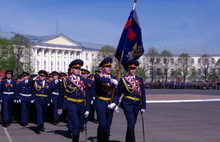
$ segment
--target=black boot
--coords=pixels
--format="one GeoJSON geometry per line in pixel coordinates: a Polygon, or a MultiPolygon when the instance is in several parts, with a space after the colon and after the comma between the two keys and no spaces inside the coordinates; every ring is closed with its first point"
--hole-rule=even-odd
{"type": "Polygon", "coordinates": [[[7,127],[8,125],[8,121],[7,120],[3,120],[2,123],[3,127],[7,127]]]}
{"type": "Polygon", "coordinates": [[[130,130],[131,132],[131,142],[136,142],[135,138],[135,134],[134,130],[130,130]]]}
{"type": "Polygon", "coordinates": [[[72,138],[72,142],[79,142],[79,135],[73,135],[72,138]]]}
{"type": "Polygon", "coordinates": [[[45,129],[42,125],[38,125],[38,127],[39,131],[44,132],[44,128],[45,129]]]}
{"type": "Polygon", "coordinates": [[[125,142],[135,142],[135,137],[134,130],[130,130],[132,129],[128,130],[127,129],[125,142]]]}
{"type": "Polygon", "coordinates": [[[104,142],[104,134],[103,130],[105,130],[101,127],[98,127],[97,134],[97,142],[104,142]]]}
{"type": "Polygon", "coordinates": [[[72,138],[72,131],[68,129],[67,136],[70,138],[72,138]]]}
{"type": "Polygon", "coordinates": [[[103,142],[109,142],[109,133],[108,132],[104,132],[104,135],[103,142]]]}

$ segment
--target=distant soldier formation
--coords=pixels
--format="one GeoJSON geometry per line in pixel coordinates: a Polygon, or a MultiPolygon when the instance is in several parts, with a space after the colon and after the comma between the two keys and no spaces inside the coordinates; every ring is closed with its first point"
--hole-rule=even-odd
{"type": "Polygon", "coordinates": [[[145,88],[150,89],[202,89],[206,90],[207,89],[218,89],[219,91],[220,85],[220,80],[216,80],[218,81],[193,81],[189,82],[179,81],[160,82],[161,81],[155,82],[145,82],[145,88]]]}
{"type": "Polygon", "coordinates": [[[111,74],[112,58],[108,57],[102,60],[99,65],[102,70],[96,70],[94,74],[90,74],[90,71],[82,68],[84,62],[80,59],[76,59],[71,62],[67,73],[54,71],[50,73],[44,70],[38,71],[38,74],[31,75],[27,72],[24,72],[14,80],[12,70],[6,70],[0,81],[0,92],[1,116],[2,126],[8,128],[12,122],[16,122],[25,127],[31,122],[36,123],[39,132],[44,132],[46,128],[44,125],[45,121],[49,122],[56,125],[61,121],[67,122],[67,135],[72,138],[72,142],[79,142],[80,132],[87,131],[86,124],[88,119],[98,124],[97,129],[97,142],[108,142],[111,130],[111,126],[114,112],[118,113],[120,106],[123,110],[127,121],[127,130],[125,130],[125,142],[135,142],[135,133],[134,131],[137,118],[139,111],[142,115],[145,111],[146,107],[145,85],[143,79],[135,75],[137,66],[139,65],[139,62],[135,60],[130,60],[127,64],[128,74],[118,79],[111,74]]]}

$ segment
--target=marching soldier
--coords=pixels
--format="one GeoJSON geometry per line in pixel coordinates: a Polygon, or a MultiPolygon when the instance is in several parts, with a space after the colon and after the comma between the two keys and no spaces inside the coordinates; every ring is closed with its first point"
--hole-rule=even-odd
{"type": "Polygon", "coordinates": [[[57,109],[58,98],[60,85],[59,78],[59,73],[57,71],[53,71],[51,74],[53,75],[53,79],[55,79],[51,82],[52,92],[52,96],[53,112],[53,120],[54,124],[58,124],[59,122],[59,116],[57,112],[58,107],[57,109]]]}
{"type": "Polygon", "coordinates": [[[30,80],[29,84],[34,86],[34,94],[35,106],[37,114],[37,123],[39,131],[44,131],[45,127],[44,128],[45,115],[48,104],[52,103],[51,102],[51,88],[50,83],[46,81],[46,77],[48,76],[47,72],[44,70],[40,70],[38,73],[39,76],[37,76],[31,80],[30,80]],[[37,79],[38,77],[38,81],[37,79]]]}
{"type": "Polygon", "coordinates": [[[10,125],[11,121],[12,114],[13,110],[14,101],[16,101],[16,95],[15,91],[16,87],[16,81],[12,79],[13,75],[13,71],[9,70],[8,69],[5,73],[5,80],[2,81],[0,87],[0,92],[1,98],[0,96],[2,103],[2,116],[3,114],[2,120],[3,118],[2,123],[4,127],[6,127],[10,125]]]}
{"type": "MultiPolygon", "coordinates": [[[[89,95],[88,93],[90,100],[91,103],[91,97],[90,97],[92,92],[91,91],[90,87],[91,89],[91,84],[89,79],[88,81],[88,76],[90,72],[89,71],[85,69],[81,69],[81,76],[84,80],[85,78],[85,82],[88,88],[89,95]]],[[[83,132],[84,130],[84,126],[86,122],[85,123],[85,119],[82,118],[80,119],[81,121],[80,131],[83,132]]],[[[90,109],[91,111],[91,106],[90,109]]]]}
{"type": "Polygon", "coordinates": [[[18,84],[16,90],[16,91],[18,95],[18,103],[21,103],[21,125],[24,126],[28,125],[29,117],[29,113],[30,109],[31,101],[33,98],[33,88],[30,86],[28,86],[29,78],[29,73],[25,72],[23,72],[22,75],[24,79],[24,80],[19,83],[18,84]]]}
{"type": "Polygon", "coordinates": [[[67,75],[66,78],[63,78],[62,83],[63,84],[62,89],[60,92],[58,103],[58,113],[61,114],[63,108],[67,111],[68,120],[69,118],[72,124],[72,142],[79,142],[80,126],[80,119],[82,119],[82,116],[88,117],[89,113],[90,105],[90,101],[88,93],[88,88],[86,83],[84,79],[80,77],[80,69],[83,65],[84,63],[81,59],[77,59],[68,64],[71,69],[71,74],[67,75]]]}
{"type": "Polygon", "coordinates": [[[90,114],[89,113],[88,119],[92,121],[97,123],[97,120],[95,118],[95,112],[94,103],[93,103],[95,99],[96,95],[95,91],[95,87],[94,74],[91,74],[88,76],[90,87],[89,86],[90,90],[91,94],[90,92],[91,105],[90,114]]]}
{"type": "Polygon", "coordinates": [[[136,71],[136,68],[139,64],[139,62],[135,60],[131,60],[127,62],[127,65],[128,75],[126,75],[120,79],[120,83],[118,86],[118,92],[119,94],[123,94],[124,96],[121,101],[121,107],[123,110],[127,120],[127,129],[125,142],[135,142],[135,135],[134,130],[137,118],[139,111],[142,113],[145,112],[146,106],[146,102],[145,89],[143,79],[135,75],[136,71]]]}
{"type": "Polygon", "coordinates": [[[99,65],[102,69],[103,70],[99,73],[96,73],[95,78],[96,93],[95,106],[96,111],[99,123],[97,131],[97,142],[108,142],[109,140],[110,128],[112,121],[114,111],[114,107],[115,107],[118,101],[118,95],[115,95],[112,101],[111,99],[113,94],[111,93],[110,93],[113,88],[113,83],[116,87],[118,85],[118,81],[115,78],[115,77],[110,74],[111,72],[111,67],[112,59],[109,57],[106,58],[102,60],[102,61],[99,65]]]}

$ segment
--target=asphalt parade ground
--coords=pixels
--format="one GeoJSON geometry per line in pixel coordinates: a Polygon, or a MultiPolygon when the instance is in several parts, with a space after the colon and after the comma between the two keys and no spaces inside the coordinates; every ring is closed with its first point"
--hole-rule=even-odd
{"type": "MultiPolygon", "coordinates": [[[[167,89],[146,89],[147,97],[147,107],[146,111],[143,115],[145,135],[146,142],[220,142],[220,90],[189,90],[179,89],[175,90],[167,89]]],[[[57,125],[45,122],[45,132],[39,132],[36,124],[32,123],[25,127],[21,126],[16,123],[12,123],[8,128],[0,127],[0,142],[67,142],[72,140],[67,137],[67,123],[62,122],[57,125]]],[[[123,111],[121,108],[119,113],[115,113],[114,116],[111,128],[110,142],[125,142],[126,124],[126,120],[123,111]]],[[[87,122],[87,142],[96,142],[96,133],[98,124],[90,121],[87,122]]],[[[143,142],[143,125],[141,115],[139,114],[135,130],[136,140],[138,142],[143,142]]],[[[80,132],[80,142],[85,142],[85,132],[80,132]]]]}

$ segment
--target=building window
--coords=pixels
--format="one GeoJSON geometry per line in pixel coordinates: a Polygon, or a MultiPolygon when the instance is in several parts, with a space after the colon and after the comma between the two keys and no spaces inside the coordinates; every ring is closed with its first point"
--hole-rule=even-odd
{"type": "Polygon", "coordinates": [[[194,64],[194,59],[191,59],[191,63],[194,64]]]}
{"type": "Polygon", "coordinates": [[[198,64],[202,63],[201,62],[201,59],[198,59],[198,64]]]}
{"type": "Polygon", "coordinates": [[[35,72],[39,71],[39,61],[37,61],[37,71],[35,72]]]}
{"type": "Polygon", "coordinates": [[[171,64],[174,64],[174,59],[172,57],[171,62],[171,64]]]}
{"type": "Polygon", "coordinates": [[[53,71],[53,62],[51,62],[51,71],[53,71]]]}
{"type": "Polygon", "coordinates": [[[198,75],[201,75],[201,69],[198,69],[198,75]]]}
{"type": "Polygon", "coordinates": [[[44,61],[44,70],[46,70],[46,61],[44,61]]]}
{"type": "Polygon", "coordinates": [[[57,71],[59,71],[59,62],[57,62],[57,71]]]}
{"type": "Polygon", "coordinates": [[[94,54],[92,54],[92,59],[94,59],[94,54]]]}
{"type": "Polygon", "coordinates": [[[90,59],[88,58],[88,54],[86,54],[86,60],[90,59]]]}
{"type": "Polygon", "coordinates": [[[212,64],[215,64],[215,59],[212,59],[212,64]]]}

